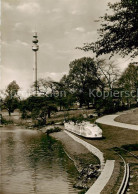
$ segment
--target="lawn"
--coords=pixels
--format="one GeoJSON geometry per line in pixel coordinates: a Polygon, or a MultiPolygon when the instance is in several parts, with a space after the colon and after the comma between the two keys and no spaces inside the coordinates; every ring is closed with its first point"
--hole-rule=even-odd
{"type": "Polygon", "coordinates": [[[119,116],[116,118],[115,117],[115,121],[123,123],[131,124],[138,125],[138,108],[133,111],[129,113],[125,114],[123,114],[119,116]]]}
{"type": "MultiPolygon", "coordinates": [[[[115,159],[116,157],[116,155],[111,149],[115,147],[120,147],[124,145],[137,144],[138,142],[138,131],[132,130],[116,127],[100,124],[99,125],[103,131],[103,139],[99,140],[95,140],[87,139],[86,141],[91,144],[95,146],[101,150],[104,154],[106,159],[115,159]]],[[[135,154],[138,154],[138,150],[134,150],[135,154]]],[[[133,153],[133,150],[132,151],[133,153]]]]}
{"type": "MultiPolygon", "coordinates": [[[[99,140],[93,140],[82,138],[83,139],[89,143],[100,149],[104,154],[105,159],[111,160],[115,160],[115,166],[112,177],[111,178],[101,194],[105,194],[110,193],[114,194],[117,193],[123,177],[124,168],[123,167],[123,162],[121,158],[116,154],[112,148],[119,147],[124,148],[136,155],[138,155],[138,131],[125,129],[101,124],[102,125],[98,125],[102,128],[103,132],[103,139],[99,140]]],[[[137,173],[134,173],[134,168],[137,168],[137,159],[135,158],[131,155],[126,152],[122,151],[118,153],[120,154],[124,157],[125,161],[129,163],[130,165],[130,169],[132,177],[131,181],[134,185],[130,187],[134,187],[135,189],[129,187],[130,190],[134,192],[138,189],[138,187],[135,180],[137,176],[137,173]]]]}

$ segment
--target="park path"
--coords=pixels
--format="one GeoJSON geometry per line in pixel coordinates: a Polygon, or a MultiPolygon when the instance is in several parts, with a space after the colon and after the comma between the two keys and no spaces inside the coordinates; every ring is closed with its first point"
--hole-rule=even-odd
{"type": "Polygon", "coordinates": [[[87,194],[100,194],[103,190],[105,186],[106,186],[112,175],[114,169],[115,161],[116,160],[107,160],[104,168],[102,172],[101,173],[101,174],[95,182],[91,187],[86,193],[87,194]]]}
{"type": "Polygon", "coordinates": [[[70,132],[69,132],[65,130],[65,133],[69,135],[73,139],[77,142],[81,144],[85,147],[92,153],[99,158],[101,165],[101,173],[97,180],[95,182],[86,193],[87,194],[100,194],[104,188],[107,184],[111,177],[114,169],[115,164],[115,160],[106,160],[106,162],[103,160],[105,160],[103,156],[103,153],[97,148],[83,140],[78,137],[70,132]]]}
{"type": "Polygon", "coordinates": [[[138,130],[138,125],[127,124],[118,122],[114,120],[114,119],[120,115],[121,114],[116,115],[118,114],[114,115],[107,115],[100,118],[96,120],[96,123],[104,124],[112,126],[124,128],[132,130],[138,130]]]}

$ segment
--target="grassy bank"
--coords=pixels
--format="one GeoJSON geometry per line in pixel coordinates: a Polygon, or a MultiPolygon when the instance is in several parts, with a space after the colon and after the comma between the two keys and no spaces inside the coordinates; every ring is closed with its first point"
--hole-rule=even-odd
{"type": "Polygon", "coordinates": [[[116,118],[115,117],[115,121],[123,123],[131,124],[136,125],[138,125],[138,108],[136,109],[135,110],[130,112],[131,113],[123,114],[121,115],[116,118]]]}
{"type": "MultiPolygon", "coordinates": [[[[124,148],[131,152],[133,154],[138,155],[138,145],[137,143],[138,131],[125,129],[123,128],[116,127],[100,124],[99,126],[102,128],[103,132],[103,139],[99,140],[93,140],[82,138],[84,140],[93,145],[102,151],[104,154],[105,159],[116,160],[115,168],[113,174],[113,175],[105,188],[102,193],[103,194],[111,193],[115,194],[116,193],[118,189],[120,184],[123,177],[123,164],[122,160],[114,150],[115,147],[124,148]]],[[[137,161],[138,160],[127,152],[122,150],[118,153],[121,154],[123,156],[126,161],[127,162],[131,165],[129,166],[135,166],[136,168],[137,161]]],[[[133,176],[136,177],[136,175],[133,176]]]]}
{"type": "Polygon", "coordinates": [[[79,143],[75,141],[64,132],[62,130],[61,132],[49,134],[61,142],[68,156],[74,163],[79,173],[79,175],[78,180],[77,180],[75,185],[73,186],[80,188],[82,187],[87,188],[86,190],[93,184],[99,175],[101,173],[97,170],[100,168],[100,162],[98,158],[96,157],[91,153],[82,145],[79,143]]]}

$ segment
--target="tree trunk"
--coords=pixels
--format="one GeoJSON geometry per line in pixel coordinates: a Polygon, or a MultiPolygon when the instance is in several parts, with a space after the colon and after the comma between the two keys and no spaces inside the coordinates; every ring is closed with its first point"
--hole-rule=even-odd
{"type": "Polygon", "coordinates": [[[80,108],[82,108],[82,102],[80,101],[79,109],[80,108]]]}
{"type": "Polygon", "coordinates": [[[43,121],[43,125],[46,125],[47,120],[46,119],[46,113],[42,119],[43,121]]]}
{"type": "Polygon", "coordinates": [[[51,118],[51,112],[52,111],[48,110],[48,118],[51,118]]]}
{"type": "Polygon", "coordinates": [[[87,103],[88,109],[90,108],[89,103],[90,102],[87,103]]]}
{"type": "Polygon", "coordinates": [[[46,116],[44,119],[44,125],[46,125],[46,116]]]}
{"type": "Polygon", "coordinates": [[[11,112],[12,111],[8,110],[9,116],[11,116],[11,112]]]}
{"type": "Polygon", "coordinates": [[[62,109],[62,105],[60,103],[60,112],[62,109]]]}
{"type": "Polygon", "coordinates": [[[82,108],[83,102],[82,98],[80,96],[79,101],[79,108],[82,108]]]}
{"type": "Polygon", "coordinates": [[[130,108],[130,104],[131,104],[129,100],[127,98],[127,104],[128,110],[130,108]]]}

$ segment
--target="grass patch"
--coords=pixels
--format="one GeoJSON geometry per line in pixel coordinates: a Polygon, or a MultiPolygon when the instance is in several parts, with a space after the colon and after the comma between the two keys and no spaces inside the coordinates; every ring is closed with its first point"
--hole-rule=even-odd
{"type": "Polygon", "coordinates": [[[82,138],[83,139],[94,146],[101,150],[104,154],[105,159],[118,159],[118,157],[112,149],[113,148],[125,146],[124,149],[126,149],[126,148],[130,150],[137,149],[137,141],[138,131],[132,130],[134,131],[122,128],[107,125],[99,124],[98,125],[103,131],[103,136],[104,138],[99,140],[95,140],[82,138]],[[127,146],[126,144],[127,141],[127,146]]]}
{"type": "Polygon", "coordinates": [[[136,125],[138,125],[138,108],[136,109],[132,112],[127,112],[129,113],[123,114],[121,115],[116,118],[115,117],[115,121],[123,123],[131,124],[136,125]]]}

